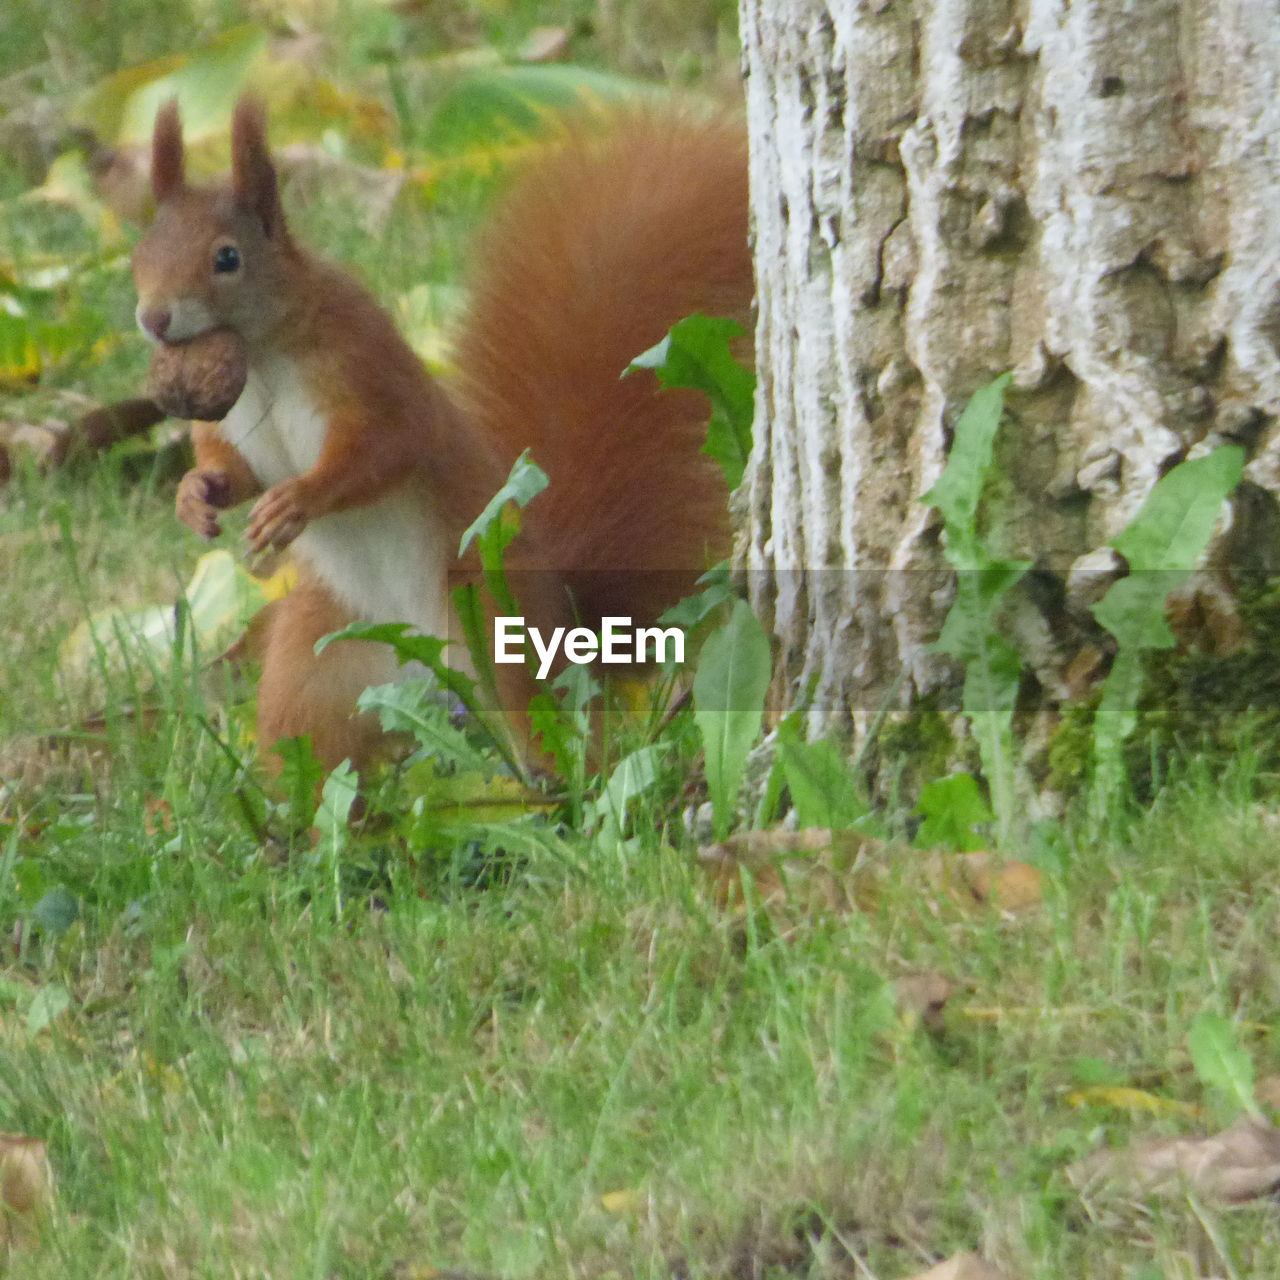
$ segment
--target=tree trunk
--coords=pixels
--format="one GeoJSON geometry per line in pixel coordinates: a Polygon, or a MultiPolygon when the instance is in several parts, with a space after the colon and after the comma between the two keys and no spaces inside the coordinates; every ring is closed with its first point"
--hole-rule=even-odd
{"type": "Polygon", "coordinates": [[[778,637],[791,690],[811,696],[810,729],[866,732],[882,707],[954,686],[956,671],[929,651],[953,594],[934,514],[918,501],[941,474],[956,414],[973,391],[1005,369],[1015,372],[999,443],[1001,550],[1036,561],[1013,609],[1014,637],[1047,709],[1066,695],[1065,673],[1092,623],[1085,608],[1119,566],[1107,542],[1130,520],[1156,480],[1176,461],[1226,438],[1248,445],[1252,458],[1234,504],[1233,546],[1251,546],[1256,564],[1270,560],[1280,462],[1280,2],[1269,0],[741,0],[760,298],[756,449],[745,487],[747,561],[756,609],[778,637]]]}

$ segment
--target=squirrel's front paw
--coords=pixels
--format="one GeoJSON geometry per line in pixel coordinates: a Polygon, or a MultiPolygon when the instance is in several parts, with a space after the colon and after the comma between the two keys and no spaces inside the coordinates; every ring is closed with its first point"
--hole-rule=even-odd
{"type": "Polygon", "coordinates": [[[253,552],[258,553],[268,548],[282,550],[295,540],[305,527],[309,518],[304,505],[304,491],[297,479],[279,484],[270,489],[260,498],[251,511],[246,536],[253,552]]]}
{"type": "Polygon", "coordinates": [[[217,512],[231,504],[231,480],[223,471],[192,469],[183,476],[178,486],[175,505],[177,518],[202,537],[210,540],[221,533],[217,512]]]}

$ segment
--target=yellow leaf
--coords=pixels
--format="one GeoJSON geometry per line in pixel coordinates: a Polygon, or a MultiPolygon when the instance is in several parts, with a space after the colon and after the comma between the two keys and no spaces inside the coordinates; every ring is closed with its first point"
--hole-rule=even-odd
{"type": "Polygon", "coordinates": [[[255,577],[264,599],[268,603],[282,598],[296,587],[298,579],[297,564],[286,555],[279,563],[273,566],[271,572],[264,577],[255,577]]]}
{"type": "Polygon", "coordinates": [[[602,1194],[600,1198],[601,1206],[606,1212],[616,1215],[622,1215],[634,1213],[644,1205],[644,1195],[639,1189],[620,1189],[602,1194]]]}
{"type": "Polygon", "coordinates": [[[121,143],[145,142],[150,136],[157,111],[169,98],[177,97],[182,110],[185,136],[189,143],[222,131],[251,67],[266,44],[267,32],[254,24],[244,24],[224,32],[189,53],[175,55],[117,72],[91,89],[78,108],[77,117],[95,129],[99,136],[121,143]]]}
{"type": "Polygon", "coordinates": [[[1161,1097],[1143,1090],[1122,1086],[1099,1086],[1086,1087],[1067,1094],[1065,1101],[1073,1107],[1100,1106],[1131,1112],[1141,1112],[1160,1115],[1191,1117],[1199,1114],[1199,1108],[1181,1101],[1161,1097]]]}
{"type": "MultiPolygon", "coordinates": [[[[111,610],[92,615],[73,630],[60,648],[60,666],[73,676],[126,668],[131,661],[164,667],[173,660],[177,635],[177,618],[172,602],[137,609],[111,610]]],[[[189,632],[205,656],[216,654],[238,635],[264,603],[261,587],[236,561],[230,552],[219,548],[202,556],[184,593],[189,607],[189,632]]]]}

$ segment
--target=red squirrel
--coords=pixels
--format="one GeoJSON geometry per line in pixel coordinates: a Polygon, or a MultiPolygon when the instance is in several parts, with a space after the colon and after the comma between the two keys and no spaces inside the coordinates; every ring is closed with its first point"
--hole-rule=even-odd
{"type": "MultiPolygon", "coordinates": [[[[737,124],[653,109],[567,125],[561,141],[514,182],[483,235],[448,391],[428,373],[383,308],[350,274],[308,252],[289,233],[259,104],[243,98],[234,112],[230,180],[206,187],[187,184],[179,110],[172,102],[156,117],[151,176],[157,214],[133,254],[139,325],[154,342],[181,343],[223,327],[240,336],[248,353],[248,380],[229,414],[219,423],[193,422],[195,465],[179,482],[178,518],[206,539],[219,534],[218,512],[255,497],[246,535],[253,550],[292,546],[301,579],[266,622],[258,709],[260,744],[307,733],[321,763],[366,765],[374,756],[378,728],[354,709],[363,688],[396,677],[387,647],[343,641],[314,654],[315,641],[355,619],[409,622],[428,634],[449,634],[449,582],[461,536],[526,447],[551,481],[530,504],[509,560],[526,617],[539,627],[621,615],[643,626],[690,589],[698,574],[727,550],[727,496],[717,467],[700,453],[708,410],[702,395],[660,388],[650,372],[621,377],[629,361],[661,339],[674,322],[697,311],[748,320],[753,295],[744,136],[737,124]]],[[[527,698],[524,669],[505,667],[513,699],[527,698]]]]}

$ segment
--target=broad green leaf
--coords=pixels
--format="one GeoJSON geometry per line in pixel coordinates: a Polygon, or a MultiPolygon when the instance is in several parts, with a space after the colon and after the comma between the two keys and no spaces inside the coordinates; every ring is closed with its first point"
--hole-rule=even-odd
{"type": "Polygon", "coordinates": [[[994,442],[1002,417],[1005,392],[1012,379],[1007,372],[980,389],[970,399],[956,425],[946,467],[936,483],[919,501],[937,508],[947,525],[959,528],[973,528],[983,488],[993,459],[994,442]]]}
{"type": "MultiPolygon", "coordinates": [[[[493,530],[503,528],[505,507],[511,502],[521,509],[548,486],[547,474],[531,460],[530,451],[526,449],[515,461],[506,481],[490,500],[480,515],[462,534],[458,555],[464,555],[474,539],[481,538],[482,548],[486,537],[491,536],[493,530]]],[[[499,550],[506,548],[518,527],[501,537],[499,550]]]]}
{"type": "Polygon", "coordinates": [[[59,984],[46,984],[36,991],[27,1010],[27,1022],[26,1027],[28,1036],[33,1038],[45,1029],[70,1006],[71,1000],[70,994],[66,988],[59,984]]]}
{"type": "Polygon", "coordinates": [[[1179,464],[1158,482],[1129,526],[1111,544],[1125,557],[1131,573],[1114,583],[1092,610],[1098,621],[1116,638],[1119,648],[1103,687],[1093,729],[1093,805],[1100,810],[1125,782],[1124,745],[1137,725],[1137,707],[1144,686],[1143,651],[1173,647],[1175,640],[1164,615],[1167,598],[1194,570],[1213,533],[1224,503],[1241,479],[1244,455],[1238,446],[1225,446],[1206,456],[1179,464]]]}
{"type": "Polygon", "coordinates": [[[644,369],[655,370],[663,387],[696,389],[707,395],[712,407],[703,451],[719,463],[730,490],[740,486],[752,445],[755,379],[754,371],[740,364],[731,351],[730,340],[743,334],[743,329],[736,321],[697,315],[678,322],[663,341],[638,357],[628,368],[628,373],[644,369]]]}
{"type": "Polygon", "coordinates": [[[1135,518],[1110,544],[1125,557],[1131,571],[1192,571],[1206,546],[1221,513],[1223,503],[1241,481],[1245,452],[1237,445],[1218,448],[1213,453],[1178,464],[1155,485],[1135,518]]]}
{"type": "Polygon", "coordinates": [[[614,768],[597,804],[597,811],[602,817],[612,820],[620,830],[624,826],[627,808],[633,800],[652,789],[660,777],[659,766],[665,751],[663,746],[656,745],[640,748],[624,757],[614,768]]]}
{"type": "Polygon", "coordinates": [[[356,622],[339,631],[323,637],[316,643],[315,650],[318,655],[332,642],[343,640],[358,640],[385,643],[391,647],[400,666],[416,662],[431,672],[445,689],[456,695],[474,716],[482,713],[476,694],[476,682],[471,676],[448,665],[444,659],[445,648],[458,642],[420,634],[410,624],[356,622]]]}
{"type": "Polygon", "coordinates": [[[57,939],[66,933],[79,917],[79,899],[63,886],[55,886],[43,895],[36,903],[30,913],[31,920],[46,937],[57,939]]]}
{"type": "Polygon", "coordinates": [[[1175,646],[1176,639],[1166,620],[1165,606],[1168,596],[1188,575],[1163,571],[1145,571],[1114,581],[1102,599],[1092,606],[1093,615],[1115,638],[1122,648],[1141,649],[1167,649],[1175,646]]]}
{"type": "Polygon", "coordinates": [[[778,759],[801,827],[851,828],[869,812],[868,808],[858,795],[858,788],[844,753],[831,741],[806,742],[802,739],[797,721],[788,718],[779,728],[777,743],[778,759]]]}
{"type": "Polygon", "coordinates": [[[761,729],[765,698],[771,676],[770,643],[746,601],[737,600],[726,624],[710,635],[702,647],[693,684],[694,717],[704,745],[706,773],[717,838],[723,838],[728,832],[746,759],[761,729]]]}
{"type": "Polygon", "coordinates": [[[1227,445],[1206,456],[1180,463],[1157,483],[1133,521],[1111,544],[1127,561],[1131,575],[1114,583],[1102,600],[1092,607],[1095,618],[1125,646],[1167,648],[1175,642],[1163,615],[1166,598],[1195,569],[1219,519],[1223,504],[1239,483],[1243,466],[1243,449],[1227,445]]]}
{"type": "Polygon", "coordinates": [[[704,452],[720,463],[730,490],[740,485],[751,450],[756,378],[753,370],[741,364],[733,354],[730,342],[745,332],[740,324],[731,319],[694,315],[678,322],[660,343],[637,357],[625,372],[653,369],[663,387],[694,389],[707,395],[712,409],[704,452]]]}
{"type": "MultiPolygon", "coordinates": [[[[1021,661],[1016,651],[1000,634],[997,622],[1003,599],[1030,568],[1031,562],[997,558],[978,535],[977,512],[993,464],[995,439],[1003,416],[1004,395],[1011,377],[1005,373],[977,391],[960,414],[943,474],[922,500],[936,507],[944,519],[944,556],[957,571],[955,599],[933,648],[966,664],[962,707],[971,724],[998,819],[996,838],[1001,843],[1009,836],[1015,817],[1015,765],[1012,719],[1021,680],[1021,661]]],[[[965,841],[972,838],[944,825],[950,839],[965,841]]]]}
{"type": "Polygon", "coordinates": [[[1022,664],[1017,652],[1000,635],[992,633],[980,653],[967,665],[962,700],[963,713],[969,718],[998,821],[998,838],[1002,843],[1009,835],[1015,801],[1015,747],[1012,720],[1021,684],[1022,664]]]}
{"type": "Polygon", "coordinates": [[[698,580],[703,589],[679,601],[660,616],[659,622],[665,625],[680,627],[687,632],[696,628],[722,606],[734,598],[728,562],[722,562],[704,573],[698,580]]]}
{"type": "Polygon", "coordinates": [[[450,765],[480,772],[493,772],[496,763],[476,748],[452,722],[449,708],[441,702],[438,687],[424,680],[410,680],[394,684],[376,686],[361,693],[358,703],[359,709],[376,713],[385,731],[409,733],[423,752],[450,765]]]}
{"type": "Polygon", "coordinates": [[[990,559],[977,568],[976,562],[986,555],[985,549],[975,543],[966,568],[957,566],[956,595],[933,649],[967,663],[980,658],[986,653],[989,640],[995,635],[994,618],[1004,594],[1014,586],[1031,566],[1031,561],[1006,561],[990,559]]]}
{"type": "Polygon", "coordinates": [[[924,818],[913,843],[922,848],[948,847],[960,851],[982,849],[986,842],[974,829],[992,822],[994,816],[982,795],[976,780],[969,773],[957,773],[931,782],[923,788],[917,806],[924,818]]]}
{"type": "Polygon", "coordinates": [[[331,772],[324,784],[314,823],[317,833],[314,857],[323,865],[327,865],[331,870],[334,913],[341,915],[343,903],[342,878],[341,874],[342,858],[350,841],[350,815],[357,798],[359,778],[350,761],[345,760],[331,772]]]}
{"type": "Polygon", "coordinates": [[[1202,1012],[1196,1016],[1188,1033],[1187,1044],[1195,1072],[1202,1084],[1221,1095],[1228,1103],[1254,1116],[1262,1115],[1254,1094],[1255,1075],[1252,1061],[1238,1041],[1234,1024],[1222,1016],[1209,1012],[1202,1012]]]}

